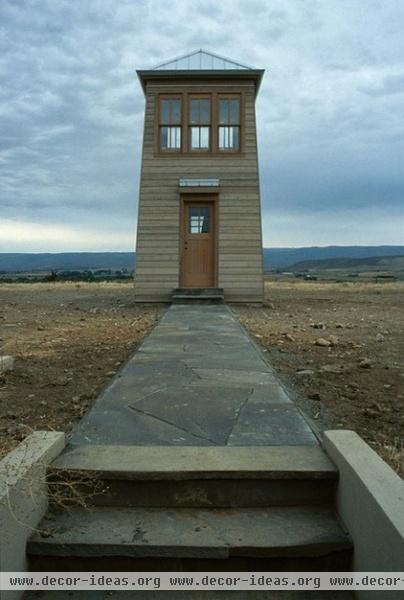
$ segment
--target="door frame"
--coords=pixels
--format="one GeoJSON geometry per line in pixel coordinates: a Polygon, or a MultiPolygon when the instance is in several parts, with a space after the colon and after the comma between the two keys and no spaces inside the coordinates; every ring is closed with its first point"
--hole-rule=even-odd
{"type": "MultiPolygon", "coordinates": [[[[213,255],[214,259],[213,272],[213,287],[217,287],[218,283],[218,233],[219,229],[218,214],[218,206],[219,194],[214,192],[208,191],[210,192],[196,193],[180,193],[179,229],[179,256],[180,260],[179,283],[179,287],[186,287],[183,285],[184,263],[184,240],[185,218],[186,213],[185,208],[185,204],[200,203],[210,204],[212,208],[213,236],[213,255]]],[[[193,288],[188,286],[190,290],[193,288]]]]}

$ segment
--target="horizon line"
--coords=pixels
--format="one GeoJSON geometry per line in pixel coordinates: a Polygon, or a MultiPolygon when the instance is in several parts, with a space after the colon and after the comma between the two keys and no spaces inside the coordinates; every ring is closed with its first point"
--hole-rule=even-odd
{"type": "MultiPolygon", "coordinates": [[[[378,248],[395,247],[404,248],[404,242],[401,244],[388,243],[384,244],[336,244],[322,245],[300,246],[263,246],[262,250],[291,250],[295,249],[328,248],[378,248]]],[[[136,250],[64,250],[60,251],[0,251],[0,255],[3,254],[73,254],[104,254],[108,253],[113,254],[136,254],[136,250]]]]}

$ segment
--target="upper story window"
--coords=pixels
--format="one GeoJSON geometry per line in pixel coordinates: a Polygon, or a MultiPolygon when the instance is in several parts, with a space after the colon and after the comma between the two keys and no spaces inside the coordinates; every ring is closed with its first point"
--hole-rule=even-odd
{"type": "Polygon", "coordinates": [[[156,148],[158,152],[167,153],[171,152],[195,154],[222,153],[230,152],[240,153],[242,149],[242,130],[244,126],[242,93],[227,94],[213,91],[209,93],[204,92],[200,94],[184,92],[173,94],[158,94],[158,111],[156,127],[156,148]]]}
{"type": "Polygon", "coordinates": [[[159,130],[160,150],[168,150],[179,151],[181,148],[182,121],[181,98],[175,97],[170,98],[166,97],[160,98],[159,115],[159,130]]]}
{"type": "Polygon", "coordinates": [[[234,151],[239,150],[240,146],[240,102],[239,98],[219,98],[219,115],[218,142],[219,150],[227,150],[234,151]]]}
{"type": "Polygon", "coordinates": [[[191,97],[189,107],[189,146],[191,150],[210,150],[211,125],[211,103],[210,98],[195,98],[191,97]]]}

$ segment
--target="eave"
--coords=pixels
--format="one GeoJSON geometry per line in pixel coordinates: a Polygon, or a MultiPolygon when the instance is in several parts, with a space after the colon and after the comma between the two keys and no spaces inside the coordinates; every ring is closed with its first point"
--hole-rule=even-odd
{"type": "Polygon", "coordinates": [[[205,70],[173,70],[156,69],[152,70],[136,70],[143,90],[146,94],[146,85],[148,81],[159,80],[179,79],[185,81],[191,79],[220,79],[253,80],[256,84],[256,96],[258,93],[265,70],[261,69],[245,69],[205,70]]]}

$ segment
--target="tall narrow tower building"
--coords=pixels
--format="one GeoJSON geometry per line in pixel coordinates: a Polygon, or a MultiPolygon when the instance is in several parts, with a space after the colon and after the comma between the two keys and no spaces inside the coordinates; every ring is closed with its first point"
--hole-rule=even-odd
{"type": "Polygon", "coordinates": [[[146,99],[137,232],[135,298],[140,302],[169,301],[177,288],[193,289],[222,288],[227,302],[261,302],[263,298],[263,274],[261,212],[260,204],[255,103],[263,71],[200,50],[150,69],[137,71],[146,99]]]}

